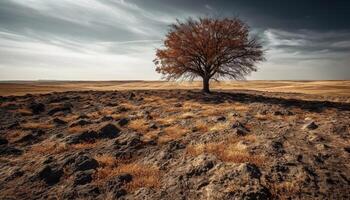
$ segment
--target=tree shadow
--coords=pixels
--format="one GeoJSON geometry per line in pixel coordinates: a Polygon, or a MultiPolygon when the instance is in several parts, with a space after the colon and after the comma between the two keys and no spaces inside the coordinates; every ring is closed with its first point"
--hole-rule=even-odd
{"type": "Polygon", "coordinates": [[[273,104],[281,106],[287,108],[289,107],[298,108],[312,112],[322,112],[323,110],[332,108],[341,111],[350,111],[350,103],[338,102],[325,101],[317,100],[306,100],[291,98],[274,97],[270,97],[265,95],[255,94],[250,94],[242,92],[214,92],[210,94],[205,94],[199,91],[190,91],[186,96],[181,99],[194,100],[199,102],[204,103],[218,104],[226,102],[255,103],[273,104]]]}

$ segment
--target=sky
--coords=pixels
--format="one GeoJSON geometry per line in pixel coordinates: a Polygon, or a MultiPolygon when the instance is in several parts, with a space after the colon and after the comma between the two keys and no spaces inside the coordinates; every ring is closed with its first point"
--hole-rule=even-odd
{"type": "Polygon", "coordinates": [[[152,61],[155,57],[155,49],[162,47],[162,43],[171,23],[191,17],[210,16],[237,16],[246,22],[251,28],[251,34],[260,38],[266,51],[266,61],[258,64],[258,71],[251,74],[247,79],[252,80],[321,80],[350,79],[350,1],[344,0],[295,0],[291,1],[273,0],[233,0],[227,1],[217,0],[82,0],[0,0],[0,80],[160,80],[161,76],[155,72],[155,67],[152,61]]]}

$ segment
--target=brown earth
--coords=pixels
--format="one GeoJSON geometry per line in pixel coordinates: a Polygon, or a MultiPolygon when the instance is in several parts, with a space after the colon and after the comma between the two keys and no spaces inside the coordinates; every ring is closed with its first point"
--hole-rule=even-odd
{"type": "MultiPolygon", "coordinates": [[[[224,90],[205,95],[198,90],[149,90],[150,86],[145,86],[148,90],[127,90],[126,84],[142,84],[129,82],[117,86],[126,90],[118,91],[81,91],[0,97],[0,199],[213,199],[349,199],[350,183],[350,110],[349,97],[345,94],[348,89],[339,87],[339,93],[328,96],[324,94],[302,94],[307,85],[296,93],[265,92],[249,90],[224,90]]],[[[50,92],[49,88],[18,85],[6,94],[20,94],[24,91],[39,92],[43,93],[50,92]]],[[[274,86],[269,86],[266,90],[273,90],[274,86]]],[[[94,90],[90,87],[81,89],[94,90]]]]}
{"type": "MultiPolygon", "coordinates": [[[[35,94],[55,92],[96,90],[100,91],[127,90],[170,89],[201,89],[201,82],[175,82],[153,81],[74,81],[35,81],[19,82],[13,81],[15,82],[0,82],[0,96],[16,95],[35,94]]],[[[337,97],[350,97],[350,81],[225,81],[221,82],[212,82],[211,87],[214,90],[252,90],[274,92],[303,93],[301,94],[312,94],[337,97]]]]}

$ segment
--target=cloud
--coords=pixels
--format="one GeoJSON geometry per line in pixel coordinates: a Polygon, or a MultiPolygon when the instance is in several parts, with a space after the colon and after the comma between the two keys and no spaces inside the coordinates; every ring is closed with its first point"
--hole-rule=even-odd
{"type": "Polygon", "coordinates": [[[350,79],[350,68],[347,66],[350,61],[350,49],[348,45],[350,40],[350,32],[342,31],[337,32],[329,31],[300,30],[290,31],[274,29],[266,29],[263,33],[263,38],[267,52],[267,62],[261,64],[259,72],[252,75],[251,79],[268,79],[277,80],[294,79],[299,80],[308,79],[312,80],[323,79],[350,79]]]}
{"type": "Polygon", "coordinates": [[[339,59],[339,57],[343,57],[349,55],[350,51],[349,45],[350,43],[350,32],[343,32],[323,31],[301,30],[297,30],[293,32],[281,30],[272,29],[268,29],[264,31],[264,39],[266,43],[268,48],[285,52],[293,58],[297,55],[299,59],[333,59],[339,59]]]}
{"type": "MultiPolygon", "coordinates": [[[[350,75],[348,68],[350,47],[350,31],[346,29],[342,30],[296,29],[289,28],[284,25],[276,29],[277,24],[289,24],[281,20],[290,16],[278,17],[281,13],[268,13],[263,10],[255,10],[262,5],[258,3],[252,7],[244,1],[238,1],[231,4],[221,0],[213,2],[199,0],[189,1],[183,0],[175,1],[153,0],[27,0],[2,0],[0,4],[0,80],[17,79],[91,79],[95,80],[126,79],[159,79],[159,75],[154,72],[154,66],[152,62],[156,48],[161,47],[161,42],[168,29],[168,24],[173,23],[177,18],[181,20],[189,17],[203,16],[220,12],[225,16],[234,9],[244,12],[243,17],[249,24],[258,25],[253,27],[253,32],[260,34],[268,51],[268,61],[260,65],[262,70],[250,78],[269,79],[274,78],[289,79],[296,66],[301,73],[310,73],[316,78],[328,73],[329,66],[336,70],[330,78],[344,77],[344,74],[350,75]]],[[[302,20],[297,21],[295,15],[290,17],[293,24],[304,24],[302,20]]]]}

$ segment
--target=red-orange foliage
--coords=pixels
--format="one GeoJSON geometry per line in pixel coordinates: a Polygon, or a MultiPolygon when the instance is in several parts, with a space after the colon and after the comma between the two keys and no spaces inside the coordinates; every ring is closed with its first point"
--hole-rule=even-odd
{"type": "Polygon", "coordinates": [[[203,91],[209,92],[209,80],[223,78],[242,79],[253,71],[257,70],[255,63],[264,60],[264,52],[261,45],[256,38],[249,37],[249,27],[238,18],[225,18],[221,19],[211,18],[201,18],[194,20],[190,18],[184,22],[176,21],[178,22],[172,25],[165,39],[163,49],[157,49],[155,63],[157,72],[162,74],[168,80],[183,78],[188,78],[192,80],[196,77],[202,77],[203,81],[203,91]]]}

